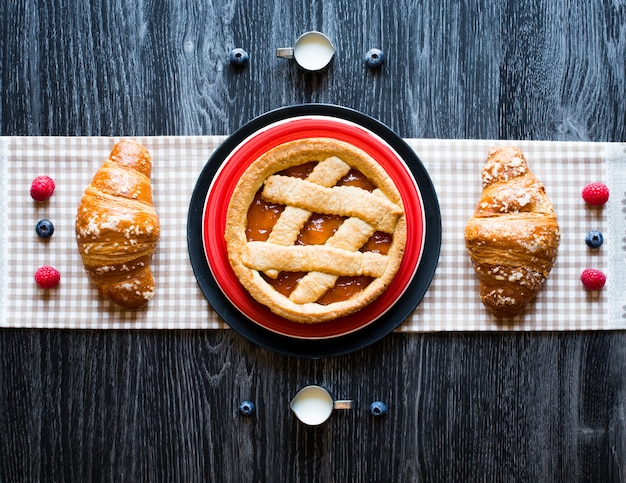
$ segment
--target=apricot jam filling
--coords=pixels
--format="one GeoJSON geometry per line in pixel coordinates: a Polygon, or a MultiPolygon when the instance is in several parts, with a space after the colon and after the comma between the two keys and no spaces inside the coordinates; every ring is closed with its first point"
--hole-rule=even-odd
{"type": "MultiPolygon", "coordinates": [[[[285,207],[279,204],[271,203],[261,197],[262,187],[256,194],[254,199],[248,210],[247,220],[246,235],[248,241],[266,241],[285,207]]],[[[346,218],[340,216],[316,213],[312,213],[297,237],[296,244],[303,245],[324,244],[337,230],[346,218]]],[[[333,287],[317,300],[318,304],[325,305],[346,300],[365,289],[374,279],[366,276],[357,277],[339,277],[333,287]]],[[[288,297],[295,288],[297,284],[306,274],[302,272],[280,272],[276,278],[271,278],[265,274],[261,274],[265,281],[281,294],[288,297]]],[[[361,248],[362,252],[368,251],[387,254],[393,239],[392,234],[376,231],[361,248]]],[[[351,169],[336,185],[359,187],[372,192],[376,187],[367,177],[357,170],[351,169]]],[[[310,162],[305,164],[289,168],[277,174],[305,179],[318,162],[310,162]]]]}
{"type": "Polygon", "coordinates": [[[261,197],[261,189],[256,194],[254,199],[249,208],[247,218],[246,237],[248,241],[267,241],[273,227],[284,209],[284,205],[277,204],[268,202],[261,197]]]}

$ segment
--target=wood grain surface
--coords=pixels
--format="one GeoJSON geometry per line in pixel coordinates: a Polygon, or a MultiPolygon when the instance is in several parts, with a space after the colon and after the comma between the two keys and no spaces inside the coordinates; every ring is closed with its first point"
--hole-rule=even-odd
{"type": "MultiPolygon", "coordinates": [[[[393,334],[372,346],[346,356],[317,360],[290,358],[261,349],[231,331],[49,331],[4,329],[0,333],[0,481],[206,481],[383,482],[442,481],[617,482],[626,480],[626,333],[615,333],[393,334]],[[355,399],[356,410],[336,413],[322,428],[304,428],[288,411],[288,401],[302,385],[323,384],[337,397],[355,399]],[[367,409],[373,400],[385,400],[390,410],[384,418],[372,418],[367,409]],[[241,417],[236,407],[246,398],[258,406],[254,417],[241,417]]],[[[0,3],[1,135],[174,135],[229,134],[258,115],[280,106],[313,102],[341,104],[376,117],[404,137],[626,141],[626,3],[622,0],[498,0],[493,2],[440,0],[377,2],[372,0],[338,1],[95,0],[91,1],[7,0],[0,3]],[[330,70],[314,75],[300,72],[291,61],[275,58],[275,48],[289,46],[299,34],[312,28],[326,32],[338,48],[330,70]],[[373,46],[385,50],[388,59],[380,71],[367,70],[361,58],[373,46]],[[232,68],[227,55],[233,47],[244,47],[251,56],[246,68],[232,68]]]]}

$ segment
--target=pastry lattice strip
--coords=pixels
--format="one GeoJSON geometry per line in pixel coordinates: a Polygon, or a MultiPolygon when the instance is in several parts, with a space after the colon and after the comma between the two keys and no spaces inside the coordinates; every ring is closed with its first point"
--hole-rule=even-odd
{"type": "Polygon", "coordinates": [[[334,186],[330,188],[318,185],[296,178],[278,175],[268,177],[263,192],[263,198],[271,202],[287,205],[296,206],[311,212],[350,217],[357,217],[369,223],[377,230],[393,234],[398,217],[403,213],[402,209],[386,198],[360,188],[349,186],[334,186]]]}
{"type": "MultiPolygon", "coordinates": [[[[326,242],[326,246],[339,248],[350,251],[357,251],[363,246],[376,231],[371,225],[356,217],[352,217],[345,220],[335,233],[326,242]]],[[[339,275],[317,271],[308,273],[299,281],[289,297],[294,303],[302,304],[316,301],[320,298],[329,290],[334,287],[339,275]]],[[[379,196],[385,196],[380,190],[377,189],[372,192],[379,196]]]]}
{"type": "MultiPolygon", "coordinates": [[[[295,206],[286,206],[276,222],[267,240],[268,243],[288,246],[294,244],[301,230],[311,215],[311,212],[295,206]]],[[[351,167],[336,156],[332,156],[318,163],[307,177],[307,181],[327,187],[333,186],[344,176],[350,171],[351,167]]],[[[269,270],[264,273],[271,278],[277,278],[279,270],[269,270]]]]}
{"type": "Polygon", "coordinates": [[[355,258],[372,261],[373,254],[381,274],[368,273],[372,276],[381,276],[387,264],[385,255],[367,253],[365,257],[358,251],[377,230],[392,232],[399,216],[402,212],[401,208],[389,201],[380,190],[376,189],[371,193],[359,188],[334,186],[338,180],[350,170],[350,166],[334,156],[318,164],[314,170],[304,182],[318,185],[322,189],[317,191],[317,197],[302,196],[301,179],[276,175],[268,179],[263,194],[264,199],[287,205],[266,243],[272,245],[292,246],[305,223],[313,212],[347,215],[355,215],[346,219],[333,236],[329,238],[324,246],[334,250],[324,251],[324,254],[332,253],[335,258],[330,265],[320,265],[319,270],[310,265],[311,254],[322,258],[317,248],[300,247],[296,250],[278,251],[269,246],[262,249],[257,243],[248,248],[245,264],[255,269],[263,271],[259,265],[252,267],[253,261],[264,257],[261,253],[266,248],[272,253],[271,260],[279,258],[285,265],[279,270],[274,266],[264,272],[274,277],[282,270],[310,272],[299,281],[289,298],[296,303],[314,302],[335,285],[337,278],[343,275],[351,276],[365,274],[352,269],[356,262],[355,258]],[[303,259],[294,260],[296,254],[303,259]]]}
{"type": "MultiPolygon", "coordinates": [[[[369,224],[355,217],[346,219],[333,236],[328,239],[325,245],[350,251],[356,251],[360,249],[375,232],[374,228],[369,224]]],[[[313,271],[304,276],[298,283],[292,292],[289,297],[293,302],[301,304],[316,301],[335,285],[339,275],[317,271],[313,271]]]]}
{"type": "Polygon", "coordinates": [[[242,254],[242,260],[245,265],[253,270],[262,271],[273,268],[280,271],[313,272],[317,271],[342,276],[369,276],[377,278],[383,275],[388,263],[387,256],[373,252],[350,251],[325,245],[303,245],[283,246],[254,241],[246,244],[242,254]]]}

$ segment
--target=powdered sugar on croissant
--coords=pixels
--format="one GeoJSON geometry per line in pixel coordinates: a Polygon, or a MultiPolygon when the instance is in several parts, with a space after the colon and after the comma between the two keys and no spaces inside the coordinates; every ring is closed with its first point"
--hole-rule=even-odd
{"type": "Polygon", "coordinates": [[[160,234],[159,220],[154,207],[150,177],[152,168],[151,158],[147,148],[131,140],[122,140],[114,146],[110,156],[96,173],[85,191],[78,208],[75,227],[77,243],[85,269],[102,296],[112,301],[123,308],[132,309],[141,308],[154,297],[155,284],[150,265],[160,234]]]}
{"type": "Polygon", "coordinates": [[[544,284],[556,260],[560,237],[560,232],[555,212],[542,184],[529,169],[522,151],[514,147],[500,147],[491,149],[482,172],[483,191],[474,214],[465,228],[465,242],[475,270],[480,280],[480,296],[483,303],[496,317],[511,317],[520,314],[528,302],[533,300],[544,284]]]}

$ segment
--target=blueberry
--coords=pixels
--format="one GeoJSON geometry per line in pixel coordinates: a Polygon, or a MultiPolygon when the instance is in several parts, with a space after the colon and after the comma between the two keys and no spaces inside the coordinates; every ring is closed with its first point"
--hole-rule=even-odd
{"type": "Polygon", "coordinates": [[[36,225],[35,229],[38,236],[45,239],[49,238],[53,235],[54,231],[54,226],[52,222],[46,219],[41,219],[36,225]]]}
{"type": "Polygon", "coordinates": [[[387,406],[384,402],[380,401],[374,401],[370,406],[370,413],[375,417],[379,417],[384,416],[387,412],[387,406]]]}
{"type": "Polygon", "coordinates": [[[588,246],[593,249],[599,248],[603,243],[603,237],[602,233],[596,230],[590,230],[586,236],[585,241],[588,246]]]}
{"type": "Polygon", "coordinates": [[[372,48],[365,54],[364,61],[366,65],[370,68],[378,68],[384,63],[385,59],[385,55],[383,51],[376,48],[372,48]]]}
{"type": "Polygon", "coordinates": [[[239,411],[242,415],[247,416],[251,416],[255,411],[255,406],[253,402],[246,400],[240,403],[239,407],[239,411]]]}
{"type": "Polygon", "coordinates": [[[237,66],[243,66],[247,63],[249,59],[249,55],[244,49],[240,48],[236,48],[231,50],[229,58],[231,64],[237,66]]]}

